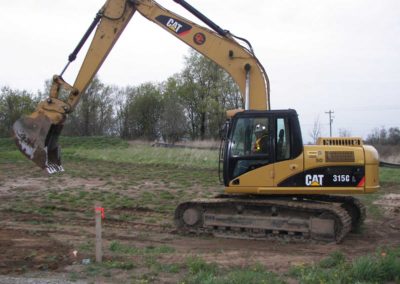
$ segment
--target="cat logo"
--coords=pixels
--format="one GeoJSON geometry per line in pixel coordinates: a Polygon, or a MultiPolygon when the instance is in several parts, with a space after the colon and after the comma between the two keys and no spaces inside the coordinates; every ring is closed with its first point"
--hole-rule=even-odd
{"type": "Polygon", "coordinates": [[[308,186],[321,186],[323,185],[323,181],[324,175],[320,174],[319,175],[315,174],[313,175],[309,174],[305,176],[305,185],[308,186]]]}
{"type": "Polygon", "coordinates": [[[156,20],[161,23],[169,29],[174,32],[180,36],[187,34],[192,28],[191,26],[185,23],[178,20],[165,15],[160,15],[156,17],[156,20]]]}
{"type": "Polygon", "coordinates": [[[177,33],[179,33],[179,31],[182,27],[182,24],[181,24],[173,19],[171,18],[167,21],[166,26],[168,27],[172,30],[176,32],[177,33]]]}

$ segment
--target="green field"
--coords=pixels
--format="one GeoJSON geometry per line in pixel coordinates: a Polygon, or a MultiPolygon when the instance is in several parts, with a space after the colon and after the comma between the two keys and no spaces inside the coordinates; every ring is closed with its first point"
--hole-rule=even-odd
{"type": "MultiPolygon", "coordinates": [[[[95,137],[91,138],[76,138],[62,137],[60,143],[62,147],[63,164],[66,172],[48,177],[18,152],[10,139],[0,139],[0,186],[7,187],[9,183],[28,179],[35,182],[45,180],[37,186],[37,191],[27,190],[29,186],[22,187],[19,193],[0,205],[0,212],[11,214],[10,220],[17,222],[18,226],[25,224],[40,230],[66,230],[64,223],[74,224],[75,220],[91,220],[91,208],[95,200],[101,201],[107,212],[107,219],[120,224],[145,224],[159,226],[159,244],[142,246],[132,244],[117,233],[107,235],[106,261],[101,264],[92,264],[68,272],[69,280],[85,279],[92,281],[99,275],[107,282],[124,280],[135,283],[259,283],[400,283],[400,246],[381,247],[354,257],[350,257],[341,251],[340,247],[316,262],[293,265],[283,273],[272,272],[261,262],[251,262],[247,265],[235,266],[224,265],[196,254],[178,258],[184,251],[171,243],[171,236],[163,237],[165,230],[173,230],[172,216],[176,205],[182,201],[199,197],[210,197],[223,191],[223,186],[219,184],[217,173],[218,167],[218,152],[214,150],[157,148],[142,144],[132,144],[116,138],[95,137]],[[19,218],[28,214],[36,217],[30,221],[18,222],[19,218]],[[61,219],[60,224],[53,223],[52,219],[61,219]],[[169,258],[175,259],[172,263],[169,258]]],[[[382,168],[380,173],[382,190],[377,193],[360,197],[367,206],[370,218],[380,220],[383,216],[383,211],[374,202],[384,194],[397,192],[400,185],[400,170],[382,168]]],[[[79,239],[69,241],[90,259],[92,242],[79,239]]],[[[134,236],[137,241],[151,239],[151,232],[143,231],[134,236]]],[[[223,249],[215,254],[223,254],[223,249]]]]}

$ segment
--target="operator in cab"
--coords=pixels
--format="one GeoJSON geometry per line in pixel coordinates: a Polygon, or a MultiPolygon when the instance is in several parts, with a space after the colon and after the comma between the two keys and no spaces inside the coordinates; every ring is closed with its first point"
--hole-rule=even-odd
{"type": "Polygon", "coordinates": [[[254,153],[259,154],[264,154],[268,153],[269,144],[268,142],[269,140],[268,135],[267,126],[259,123],[255,127],[254,133],[256,138],[254,146],[254,153]]]}

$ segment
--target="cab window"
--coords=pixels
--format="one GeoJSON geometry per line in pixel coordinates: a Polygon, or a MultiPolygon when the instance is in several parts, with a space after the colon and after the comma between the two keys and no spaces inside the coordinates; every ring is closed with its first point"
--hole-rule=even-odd
{"type": "Polygon", "coordinates": [[[275,146],[276,153],[275,153],[277,161],[281,161],[285,160],[290,159],[290,129],[289,118],[277,118],[276,131],[276,148],[275,146]]]}
{"type": "Polygon", "coordinates": [[[272,143],[271,130],[270,119],[266,117],[254,117],[252,118],[242,118],[238,119],[234,128],[231,141],[231,153],[230,158],[231,172],[230,176],[233,178],[238,176],[244,173],[265,165],[271,163],[271,147],[272,143]]]}
{"type": "Polygon", "coordinates": [[[240,156],[263,155],[268,155],[270,150],[270,144],[271,138],[270,132],[269,119],[264,117],[258,118],[247,118],[239,119],[236,124],[232,138],[232,142],[231,146],[232,156],[240,157],[240,156]]]}

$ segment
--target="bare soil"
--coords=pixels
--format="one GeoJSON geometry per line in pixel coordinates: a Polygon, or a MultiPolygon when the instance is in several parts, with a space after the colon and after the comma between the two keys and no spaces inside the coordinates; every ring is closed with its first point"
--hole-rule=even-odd
{"type": "MultiPolygon", "coordinates": [[[[105,250],[105,260],[113,258],[113,252],[107,249],[112,241],[116,241],[139,248],[166,246],[174,249],[172,253],[157,255],[157,262],[162,263],[184,263],[188,257],[197,256],[209,262],[213,262],[223,267],[245,266],[258,263],[265,265],[269,270],[281,274],[286,272],[291,266],[317,262],[332,252],[340,250],[350,259],[373,252],[379,247],[400,245],[400,194],[388,193],[374,203],[385,212],[380,218],[367,217],[366,221],[360,232],[351,234],[340,244],[296,243],[286,243],[282,241],[263,241],[222,239],[204,236],[187,236],[176,234],[171,216],[146,208],[133,208],[106,209],[106,217],[103,223],[103,239],[105,250]],[[119,216],[131,216],[132,218],[123,221],[119,216]]],[[[26,209],[7,206],[22,198],[27,196],[31,202],[43,202],[50,181],[47,177],[35,174],[18,178],[1,176],[0,183],[0,275],[39,275],[47,273],[73,276],[85,269],[82,260],[94,258],[94,221],[91,208],[73,208],[56,204],[52,208],[52,214],[29,209],[29,203],[26,209]]],[[[133,272],[119,273],[113,276],[123,282],[129,274],[140,273],[148,273],[148,268],[143,262],[143,256],[137,255],[126,256],[136,264],[133,272]]],[[[103,179],[92,178],[73,178],[73,187],[92,188],[100,189],[108,187],[103,179]]],[[[162,273],[155,278],[155,282],[175,283],[183,275],[177,274],[172,277],[162,273]]],[[[63,175],[62,179],[51,186],[61,191],[71,186],[68,175],[63,175]]],[[[148,186],[158,187],[149,181],[148,186]]]]}

